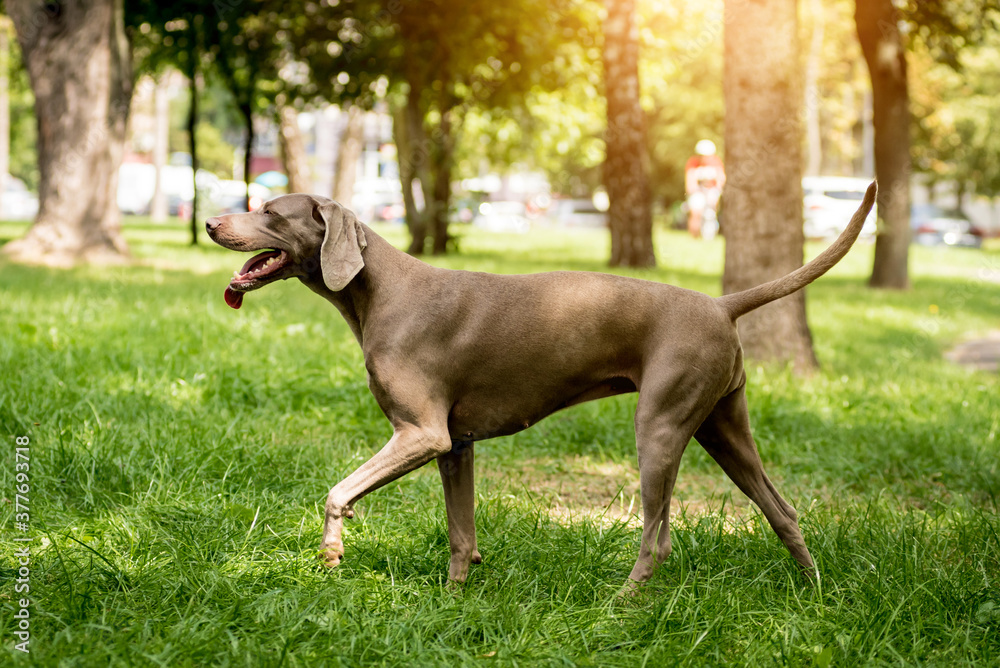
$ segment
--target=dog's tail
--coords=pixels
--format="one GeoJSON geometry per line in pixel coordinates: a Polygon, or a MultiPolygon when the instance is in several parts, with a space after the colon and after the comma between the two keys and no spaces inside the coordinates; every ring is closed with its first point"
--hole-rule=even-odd
{"type": "Polygon", "coordinates": [[[874,181],[868,188],[862,204],[852,218],[848,226],[835,242],[809,263],[783,277],[747,290],[717,298],[718,302],[733,320],[768,303],[796,292],[823,275],[846,255],[859,235],[876,199],[877,185],[874,181]]]}

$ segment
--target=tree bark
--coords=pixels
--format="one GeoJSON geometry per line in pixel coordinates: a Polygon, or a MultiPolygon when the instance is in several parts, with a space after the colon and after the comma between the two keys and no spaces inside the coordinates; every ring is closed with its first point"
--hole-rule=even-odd
{"type": "Polygon", "coordinates": [[[240,105],[240,110],[244,120],[246,133],[245,135],[243,172],[244,180],[246,186],[245,203],[245,208],[250,211],[251,204],[250,185],[252,181],[251,171],[253,146],[255,138],[255,131],[253,123],[253,118],[252,107],[250,101],[240,105]]]}
{"type": "Polygon", "coordinates": [[[452,117],[455,112],[454,108],[441,108],[441,117],[438,126],[435,130],[435,147],[432,153],[433,161],[433,193],[428,212],[432,238],[432,255],[446,254],[449,238],[448,227],[451,196],[451,183],[454,165],[455,138],[452,123],[452,117]]]}
{"type": "Polygon", "coordinates": [[[187,120],[187,131],[189,137],[193,187],[193,194],[190,219],[191,245],[198,245],[198,192],[197,173],[199,168],[197,135],[199,90],[198,89],[198,52],[196,47],[189,55],[188,64],[188,71],[190,98],[189,114],[187,120]]]}
{"type": "Polygon", "coordinates": [[[18,260],[65,266],[81,262],[121,262],[129,255],[121,230],[117,198],[118,171],[122,157],[133,84],[130,47],[124,29],[124,0],[67,0],[57,3],[34,0],[12,0],[6,4],[15,25],[35,98],[40,179],[38,216],[25,236],[6,245],[3,252],[18,260]]]}
{"type": "Polygon", "coordinates": [[[611,266],[647,267],[655,266],[652,232],[651,195],[648,180],[644,116],[640,105],[638,67],[638,35],[635,0],[606,0],[607,17],[604,29],[604,73],[607,110],[606,157],[603,168],[603,180],[609,196],[609,224],[611,232],[611,266]]]}
{"type": "Polygon", "coordinates": [[[406,103],[393,110],[393,137],[397,151],[397,161],[400,177],[406,226],[411,236],[408,252],[415,255],[423,254],[426,237],[426,226],[423,220],[424,207],[418,207],[417,200],[414,194],[414,187],[418,184],[417,177],[418,163],[426,163],[426,155],[417,149],[421,145],[413,140],[413,131],[410,127],[410,97],[408,93],[406,103]]]}
{"type": "Polygon", "coordinates": [[[404,167],[412,173],[412,179],[419,183],[421,199],[418,203],[412,180],[404,196],[407,224],[411,239],[407,252],[412,255],[420,255],[425,252],[428,238],[428,227],[429,205],[434,202],[433,187],[433,179],[430,174],[430,161],[432,149],[424,123],[425,114],[420,102],[421,86],[415,72],[411,67],[408,73],[408,91],[402,121],[405,131],[402,135],[407,145],[405,149],[399,156],[401,173],[404,167]]]}
{"type": "MultiPolygon", "coordinates": [[[[802,266],[804,245],[802,195],[802,130],[800,118],[802,74],[798,49],[797,0],[773,0],[769,2],[726,1],[724,97],[726,106],[725,144],[728,167],[724,198],[726,210],[726,248],[723,287],[726,294],[747,289],[784,275],[802,266]]],[[[805,293],[801,291],[748,314],[739,320],[740,336],[747,356],[762,361],[791,362],[797,371],[806,371],[817,366],[806,316],[805,293]]]]}
{"type": "Polygon", "coordinates": [[[341,137],[339,146],[334,180],[333,199],[340,203],[347,208],[351,207],[357,172],[357,165],[362,155],[364,138],[364,111],[356,105],[351,105],[347,110],[347,121],[341,137]]]}
{"type": "Polygon", "coordinates": [[[905,47],[898,27],[899,13],[891,0],[857,0],[855,18],[860,43],[872,79],[875,171],[879,186],[877,202],[879,223],[876,240],[873,270],[869,283],[872,287],[896,289],[909,288],[908,267],[908,254],[910,239],[910,114],[905,47]]]}
{"type": "Polygon", "coordinates": [[[287,188],[288,193],[308,193],[312,191],[312,184],[308,166],[304,142],[298,122],[298,115],[294,108],[286,104],[279,104],[279,139],[285,171],[289,180],[287,188]]]}

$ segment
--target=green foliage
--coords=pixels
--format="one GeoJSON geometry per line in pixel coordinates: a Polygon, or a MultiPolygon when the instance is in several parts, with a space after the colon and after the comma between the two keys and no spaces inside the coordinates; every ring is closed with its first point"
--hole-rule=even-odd
{"type": "Polygon", "coordinates": [[[915,124],[913,154],[915,168],[928,176],[931,182],[954,181],[960,198],[970,188],[978,194],[993,198],[1000,194],[1000,141],[993,129],[995,115],[999,110],[994,93],[1000,74],[996,61],[1000,48],[997,32],[1000,25],[1000,4],[995,0],[964,0],[957,2],[911,0],[904,5],[904,15],[910,24],[909,47],[913,55],[911,73],[913,109],[915,124]]]}
{"type": "MultiPolygon", "coordinates": [[[[239,313],[224,306],[221,292],[241,256],[214,246],[189,247],[184,229],[125,221],[136,265],[63,271],[8,265],[0,267],[0,434],[31,436],[32,529],[46,541],[33,543],[31,665],[483,665],[596,665],[993,665],[1000,662],[1000,601],[994,577],[1000,570],[998,378],[952,366],[939,354],[957,338],[997,327],[999,252],[914,248],[914,289],[907,293],[872,292],[863,287],[872,250],[862,245],[808,293],[812,328],[823,369],[805,380],[773,368],[748,367],[752,420],[766,469],[798,511],[822,579],[808,586],[766,523],[696,444],[689,446],[679,476],[671,558],[634,600],[616,599],[638,548],[639,528],[611,512],[629,505],[636,475],[632,423],[635,395],[579,405],[513,437],[484,442],[477,447],[477,517],[483,560],[460,593],[444,588],[448,549],[443,497],[433,464],[368,496],[346,528],[347,559],[331,573],[315,566],[326,490],[383,444],[391,431],[366,387],[361,352],[340,315],[298,284],[287,281],[250,294],[239,313]],[[604,483],[613,489],[606,497],[586,490],[604,483]]],[[[502,236],[468,230],[462,237],[463,256],[435,260],[446,267],[521,273],[559,268],[602,269],[608,238],[599,231],[502,236]]],[[[662,269],[621,272],[717,293],[723,248],[666,232],[657,241],[662,269]]],[[[0,550],[8,574],[15,543],[7,539],[0,550]]],[[[0,238],[19,236],[24,225],[0,225],[0,238]]],[[[7,643],[1,651],[13,665],[27,664],[7,643]]],[[[10,528],[13,504],[0,504],[0,522],[10,528]]],[[[13,469],[0,466],[0,485],[11,490],[13,469]]],[[[398,244],[402,230],[382,225],[376,229],[398,244]]],[[[10,639],[12,615],[2,615],[0,634],[10,639]]]]}
{"type": "Polygon", "coordinates": [[[723,148],[722,42],[724,21],[722,0],[700,3],[658,3],[644,12],[645,18],[641,32],[642,68],[640,75],[647,118],[651,189],[655,197],[668,204],[684,199],[684,166],[699,139],[710,139],[723,148]]]}
{"type": "Polygon", "coordinates": [[[957,69],[961,67],[961,53],[968,46],[979,44],[996,33],[1000,26],[1000,3],[996,0],[906,0],[901,3],[904,18],[910,25],[911,44],[921,43],[936,60],[957,69]]]}
{"type": "Polygon", "coordinates": [[[477,176],[483,162],[499,167],[514,165],[521,169],[540,170],[546,174],[555,192],[569,193],[580,191],[587,196],[601,184],[600,167],[604,158],[603,132],[606,123],[600,71],[592,61],[596,54],[568,48],[555,60],[555,66],[575,74],[558,90],[548,90],[538,86],[528,91],[522,104],[508,108],[469,108],[465,114],[458,147],[458,165],[460,174],[465,177],[477,176]]]}
{"type": "MultiPolygon", "coordinates": [[[[210,172],[223,179],[229,179],[233,178],[234,154],[235,150],[233,145],[226,140],[218,127],[202,120],[197,127],[198,154],[199,168],[210,172]]],[[[173,126],[170,131],[169,140],[170,152],[188,152],[190,144],[188,134],[184,128],[173,126]]]]}
{"type": "MultiPolygon", "coordinates": [[[[606,124],[597,6],[590,2],[576,9],[583,29],[562,44],[542,67],[564,73],[556,88],[532,87],[521,105],[468,111],[459,151],[464,175],[475,175],[483,160],[544,171],[557,192],[590,194],[601,182],[600,167],[604,159],[604,135],[606,124]]],[[[683,168],[698,139],[709,138],[722,145],[722,1],[706,3],[643,3],[640,7],[640,41],[642,101],[646,113],[651,186],[654,197],[668,202],[684,197],[683,168]]]]}
{"type": "Polygon", "coordinates": [[[1000,39],[993,33],[983,44],[969,47],[962,52],[960,69],[935,63],[926,51],[920,50],[915,54],[915,82],[913,100],[914,114],[917,120],[914,147],[915,168],[929,176],[932,181],[956,181],[961,193],[968,189],[992,199],[1000,195],[1000,137],[995,131],[995,120],[1000,112],[1000,104],[995,93],[1000,82],[1000,39]]]}
{"type": "Polygon", "coordinates": [[[10,148],[9,163],[9,173],[23,180],[30,190],[37,191],[40,178],[37,161],[37,126],[34,114],[34,98],[26,68],[24,67],[19,46],[12,34],[8,42],[10,50],[8,83],[9,87],[10,148]]]}

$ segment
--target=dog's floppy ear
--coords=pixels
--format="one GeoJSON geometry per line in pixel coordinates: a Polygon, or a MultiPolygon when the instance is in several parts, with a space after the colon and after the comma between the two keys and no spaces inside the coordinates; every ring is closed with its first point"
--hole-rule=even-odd
{"type": "Polygon", "coordinates": [[[326,229],[320,255],[321,268],[324,282],[329,289],[336,292],[342,290],[365,265],[361,252],[368,245],[363,228],[353,213],[335,201],[317,204],[316,210],[319,217],[324,223],[326,229]]]}

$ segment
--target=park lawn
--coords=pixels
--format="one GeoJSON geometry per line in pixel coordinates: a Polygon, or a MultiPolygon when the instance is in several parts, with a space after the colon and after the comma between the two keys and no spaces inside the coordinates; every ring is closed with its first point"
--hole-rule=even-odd
{"type": "MultiPolygon", "coordinates": [[[[225,307],[223,289],[242,257],[206,243],[192,249],[181,226],[156,226],[139,219],[126,227],[136,260],[132,266],[64,271],[0,264],[0,432],[8,444],[2,470],[2,663],[73,666],[646,665],[1000,665],[1000,406],[997,375],[966,370],[942,360],[942,352],[960,340],[1000,328],[1000,250],[913,249],[914,290],[906,293],[874,292],[863,287],[872,247],[863,244],[809,291],[810,322],[822,370],[804,379],[777,368],[748,364],[750,412],[764,464],[779,490],[797,509],[821,579],[808,585],[766,522],[696,443],[688,448],[675,492],[674,553],[638,596],[617,598],[638,550],[638,478],[631,421],[635,394],[564,410],[519,435],[478,444],[477,522],[483,559],[460,592],[446,587],[448,548],[442,492],[433,464],[365,498],[346,530],[346,562],[331,572],[316,567],[326,491],[384,443],[391,431],[366,387],[361,353],[337,311],[292,281],[248,295],[240,312],[225,307]],[[30,435],[31,655],[14,651],[14,438],[30,435]]],[[[604,270],[608,239],[599,232],[492,235],[461,227],[461,254],[432,260],[441,266],[513,273],[562,268],[604,270]]],[[[657,239],[661,269],[626,273],[718,294],[724,246],[665,231],[657,239]]],[[[22,233],[24,225],[0,224],[0,241],[22,233]]],[[[399,228],[376,227],[394,242],[403,243],[399,228]]]]}

